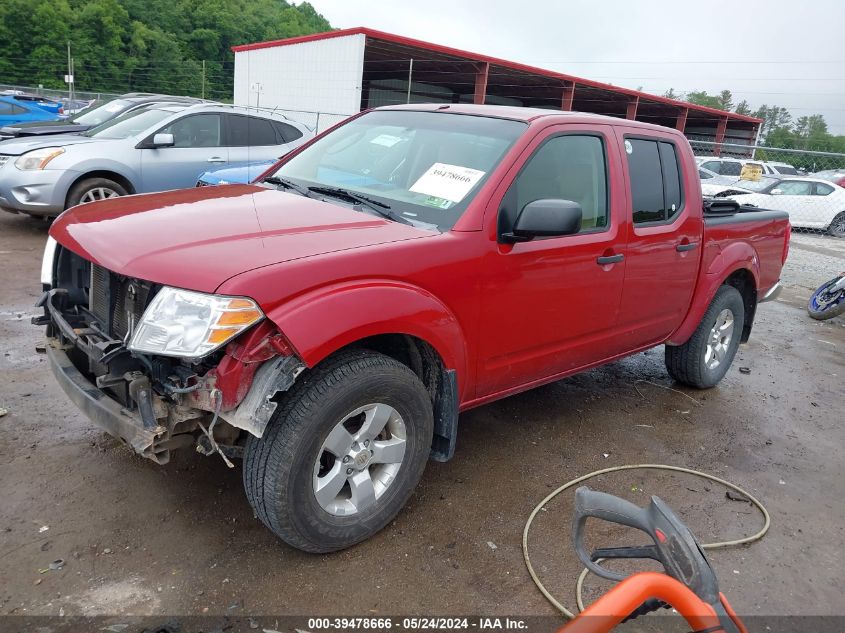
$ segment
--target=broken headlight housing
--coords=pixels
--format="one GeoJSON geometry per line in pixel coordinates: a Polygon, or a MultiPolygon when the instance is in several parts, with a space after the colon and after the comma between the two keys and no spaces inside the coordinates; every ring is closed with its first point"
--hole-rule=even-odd
{"type": "Polygon", "coordinates": [[[250,298],[220,296],[167,287],[163,287],[155,296],[135,328],[128,346],[131,351],[160,355],[193,358],[203,357],[224,345],[262,319],[264,314],[255,302],[250,298]]]}

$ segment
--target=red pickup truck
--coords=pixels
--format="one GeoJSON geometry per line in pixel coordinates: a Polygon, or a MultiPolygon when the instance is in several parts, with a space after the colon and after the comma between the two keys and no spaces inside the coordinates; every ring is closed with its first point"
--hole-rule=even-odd
{"type": "Polygon", "coordinates": [[[459,412],[663,344],[669,375],[681,384],[707,389],[724,377],[740,343],[748,339],[758,304],[777,295],[790,229],[786,213],[740,209],[733,202],[703,203],[694,157],[684,136],[673,129],[596,115],[493,106],[427,105],[380,108],[355,116],[282,159],[254,183],[131,196],[78,206],[58,217],[51,229],[42,269],[44,315],[34,321],[47,326],[49,360],[60,385],[93,422],[149,458],[164,464],[174,448],[189,447],[230,460],[242,457],[245,491],[258,517],[288,544],[314,553],[337,550],[363,540],[384,527],[410,497],[429,457],[444,461],[454,454],[459,412]]]}

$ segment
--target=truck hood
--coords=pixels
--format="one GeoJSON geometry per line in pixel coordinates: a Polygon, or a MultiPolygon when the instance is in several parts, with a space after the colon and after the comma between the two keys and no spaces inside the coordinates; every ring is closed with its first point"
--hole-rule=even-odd
{"type": "Polygon", "coordinates": [[[63,213],[53,224],[50,233],[61,245],[113,272],[153,282],[204,292],[213,292],[227,279],[249,270],[287,261],[354,248],[432,236],[436,233],[391,221],[346,207],[254,185],[222,185],[116,198],[77,206],[63,213]]]}
{"type": "Polygon", "coordinates": [[[32,150],[48,147],[59,147],[80,144],[111,141],[116,139],[101,139],[83,136],[67,133],[69,134],[61,134],[41,136],[26,136],[18,137],[4,141],[0,145],[0,154],[9,155],[20,155],[32,150]]]}

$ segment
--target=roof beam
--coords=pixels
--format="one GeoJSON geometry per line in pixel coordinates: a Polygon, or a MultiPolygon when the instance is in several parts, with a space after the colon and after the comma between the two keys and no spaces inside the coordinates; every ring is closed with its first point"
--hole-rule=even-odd
{"type": "Polygon", "coordinates": [[[561,104],[561,109],[565,111],[571,111],[573,108],[575,90],[575,86],[574,82],[568,81],[564,81],[563,84],[561,104]]]}
{"type": "Polygon", "coordinates": [[[631,98],[628,103],[626,109],[626,119],[631,120],[635,120],[640,97],[636,96],[631,98]]]}
{"type": "Polygon", "coordinates": [[[483,63],[476,65],[476,69],[473,104],[485,104],[490,65],[487,61],[483,63]]]}
{"type": "Polygon", "coordinates": [[[728,119],[727,115],[720,118],[716,130],[715,140],[714,155],[719,156],[721,153],[721,145],[724,141],[727,125],[728,119]]]}
{"type": "Polygon", "coordinates": [[[678,113],[677,116],[675,128],[683,133],[685,130],[689,109],[687,108],[681,108],[678,113]]]}

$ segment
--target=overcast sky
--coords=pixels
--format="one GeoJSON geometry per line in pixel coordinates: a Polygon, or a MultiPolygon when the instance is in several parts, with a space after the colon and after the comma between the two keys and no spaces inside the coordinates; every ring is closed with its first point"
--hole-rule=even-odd
{"type": "Polygon", "coordinates": [[[794,117],[822,113],[832,133],[845,135],[845,0],[743,2],[714,0],[703,3],[678,0],[488,0],[484,2],[463,0],[310,0],[317,10],[336,28],[364,26],[614,84],[660,94],[673,87],[676,93],[702,89],[712,93],[730,89],[735,103],[745,98],[755,110],[760,104],[781,105],[789,109],[794,117]]]}

